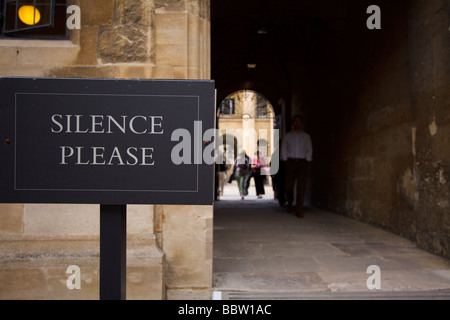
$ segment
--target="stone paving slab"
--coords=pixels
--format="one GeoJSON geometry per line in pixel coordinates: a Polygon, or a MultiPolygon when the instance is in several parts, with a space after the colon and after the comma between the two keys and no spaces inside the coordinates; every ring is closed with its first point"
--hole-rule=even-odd
{"type": "Polygon", "coordinates": [[[287,214],[274,199],[270,189],[266,185],[266,194],[262,200],[252,195],[252,188],[244,201],[239,198],[236,185],[228,185],[225,189],[225,194],[215,203],[214,226],[214,290],[228,293],[227,297],[233,297],[235,293],[245,293],[249,296],[255,292],[270,294],[291,292],[294,297],[320,297],[329,298],[331,293],[336,297],[361,297],[404,297],[419,298],[422,291],[423,297],[450,298],[450,260],[432,254],[416,247],[413,242],[376,227],[334,213],[316,209],[305,210],[305,219],[298,219],[292,214],[287,214]],[[366,269],[373,264],[380,268],[380,277],[381,289],[368,289],[367,280],[373,274],[366,269]]]}

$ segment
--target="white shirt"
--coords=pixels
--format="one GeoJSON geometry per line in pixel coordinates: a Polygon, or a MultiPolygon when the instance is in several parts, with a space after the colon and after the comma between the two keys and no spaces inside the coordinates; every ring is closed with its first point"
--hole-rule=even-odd
{"type": "Polygon", "coordinates": [[[312,161],[312,155],[313,151],[312,146],[310,135],[303,131],[297,132],[293,130],[287,133],[282,143],[281,152],[281,160],[285,161],[289,158],[296,158],[305,159],[308,161],[312,161]]]}

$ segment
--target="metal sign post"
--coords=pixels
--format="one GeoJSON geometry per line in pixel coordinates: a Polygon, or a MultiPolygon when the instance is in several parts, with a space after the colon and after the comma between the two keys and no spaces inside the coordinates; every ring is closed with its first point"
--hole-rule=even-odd
{"type": "Polygon", "coordinates": [[[126,209],[126,205],[101,205],[100,208],[100,300],[125,300],[126,298],[126,209]]]}

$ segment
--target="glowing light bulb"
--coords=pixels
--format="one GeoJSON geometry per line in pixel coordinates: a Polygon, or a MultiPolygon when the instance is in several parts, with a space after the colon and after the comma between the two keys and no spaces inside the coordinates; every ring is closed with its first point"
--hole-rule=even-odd
{"type": "Polygon", "coordinates": [[[18,12],[19,17],[21,21],[25,24],[29,25],[33,25],[37,24],[40,20],[41,16],[39,10],[33,6],[29,5],[23,5],[25,6],[21,6],[18,12]]]}

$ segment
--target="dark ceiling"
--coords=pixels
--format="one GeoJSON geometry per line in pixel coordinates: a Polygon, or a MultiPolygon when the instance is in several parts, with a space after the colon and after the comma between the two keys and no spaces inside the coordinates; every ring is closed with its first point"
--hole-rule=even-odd
{"type": "Polygon", "coordinates": [[[327,51],[330,36],[345,27],[348,11],[348,0],[319,0],[313,1],[301,0],[211,0],[212,73],[212,77],[216,82],[216,86],[219,90],[219,98],[224,98],[227,94],[239,89],[255,89],[261,91],[286,90],[289,86],[289,71],[293,66],[310,65],[319,59],[323,59],[327,51]],[[256,64],[254,69],[248,68],[248,64],[256,64]]]}
{"type": "Polygon", "coordinates": [[[318,0],[312,1],[298,0],[211,0],[212,70],[212,77],[216,82],[219,101],[234,91],[241,89],[253,89],[265,95],[274,105],[278,101],[273,101],[289,94],[292,69],[311,66],[326,58],[330,51],[330,40],[333,34],[344,29],[348,16],[349,0],[318,0]],[[248,64],[255,64],[256,68],[248,68],[248,64]]]}

